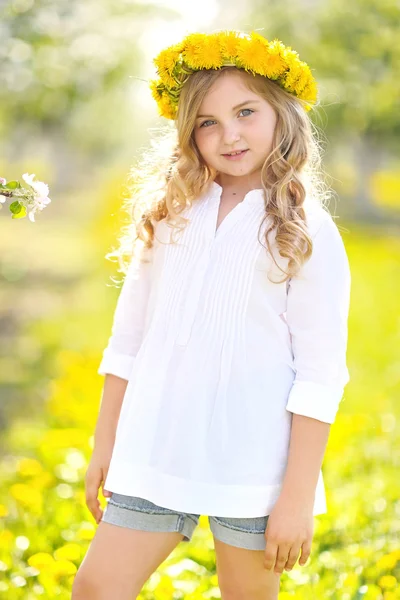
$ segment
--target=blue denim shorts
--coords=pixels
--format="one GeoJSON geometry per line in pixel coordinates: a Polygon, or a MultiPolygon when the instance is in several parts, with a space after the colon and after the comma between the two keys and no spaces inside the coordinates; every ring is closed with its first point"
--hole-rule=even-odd
{"type": "MultiPolygon", "coordinates": [[[[148,531],[177,532],[182,533],[184,537],[182,541],[186,542],[190,540],[199,521],[200,514],[184,513],[159,506],[143,498],[112,493],[108,500],[101,520],[116,525],[129,528],[148,531]]],[[[208,516],[211,532],[219,540],[229,545],[252,550],[265,550],[266,545],[265,534],[268,516],[245,518],[239,518],[208,516]]]]}

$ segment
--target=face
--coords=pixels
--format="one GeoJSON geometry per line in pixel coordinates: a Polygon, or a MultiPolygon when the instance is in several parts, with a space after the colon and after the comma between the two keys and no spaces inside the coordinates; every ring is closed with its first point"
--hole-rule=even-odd
{"type": "Polygon", "coordinates": [[[217,179],[222,186],[255,187],[261,187],[261,168],[272,149],[272,142],[276,121],[276,114],[271,105],[257,94],[249,90],[239,75],[233,72],[226,72],[223,76],[219,77],[207,93],[199,109],[194,130],[194,138],[200,153],[206,163],[218,171],[217,179]],[[228,158],[226,154],[238,150],[246,151],[235,158],[228,158]]]}

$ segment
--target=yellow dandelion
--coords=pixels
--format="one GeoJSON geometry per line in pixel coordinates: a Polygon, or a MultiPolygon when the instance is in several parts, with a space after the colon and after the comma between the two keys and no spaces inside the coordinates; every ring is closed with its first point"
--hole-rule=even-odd
{"type": "Polygon", "coordinates": [[[202,46],[204,34],[198,33],[194,33],[185,37],[183,41],[183,45],[182,56],[185,62],[188,64],[196,60],[198,48],[202,46]]]}
{"type": "Polygon", "coordinates": [[[215,69],[220,67],[222,63],[222,50],[218,34],[212,34],[208,35],[200,34],[192,34],[185,38],[185,46],[182,53],[184,61],[191,69],[215,69]]]}
{"type": "Polygon", "coordinates": [[[29,565],[39,570],[39,571],[47,569],[55,562],[53,557],[49,553],[39,552],[29,557],[27,561],[29,565]]]}
{"type": "Polygon", "coordinates": [[[37,460],[32,458],[24,457],[18,461],[17,471],[21,476],[26,477],[33,476],[38,474],[42,472],[43,470],[42,464],[37,460]]]}
{"type": "Polygon", "coordinates": [[[293,87],[295,93],[299,98],[302,94],[302,92],[309,83],[311,79],[311,73],[308,67],[305,63],[301,63],[301,65],[297,79],[293,87]]]}
{"type": "Polygon", "coordinates": [[[48,488],[49,487],[55,483],[56,479],[52,473],[45,471],[42,472],[42,473],[30,480],[30,485],[35,488],[38,489],[48,488]]]}
{"type": "Polygon", "coordinates": [[[380,578],[378,582],[379,586],[385,589],[395,589],[397,585],[397,581],[395,577],[391,575],[385,575],[380,578]]]}
{"type": "Polygon", "coordinates": [[[159,109],[159,113],[160,115],[170,119],[174,119],[175,117],[175,110],[173,106],[172,105],[171,100],[166,93],[165,93],[159,101],[158,105],[159,109]]]}
{"type": "Polygon", "coordinates": [[[3,505],[5,504],[0,504],[0,518],[7,516],[9,513],[7,506],[3,505]]]}
{"type": "Polygon", "coordinates": [[[390,553],[383,556],[377,561],[376,566],[379,569],[387,569],[392,570],[396,566],[398,558],[393,554],[395,553],[390,553]]]}
{"type": "Polygon", "coordinates": [[[236,57],[238,48],[239,39],[238,35],[234,32],[228,32],[221,33],[219,37],[222,54],[224,59],[228,61],[236,57]]]}
{"type": "Polygon", "coordinates": [[[161,73],[161,78],[163,82],[164,83],[169,87],[173,87],[177,85],[175,78],[171,76],[165,71],[161,73]]]}
{"type": "Polygon", "coordinates": [[[298,54],[289,47],[286,47],[282,53],[282,56],[287,66],[287,70],[283,77],[284,84],[288,89],[288,91],[293,92],[293,90],[288,88],[296,81],[299,74],[300,60],[298,54]]]}
{"type": "Polygon", "coordinates": [[[0,533],[0,547],[5,550],[9,550],[10,549],[12,545],[14,545],[15,536],[11,530],[7,529],[3,529],[0,533]]]}
{"type": "Polygon", "coordinates": [[[54,551],[54,557],[58,560],[64,559],[71,561],[76,561],[80,560],[82,552],[81,550],[81,546],[75,543],[67,543],[62,546],[58,548],[54,551]]]}
{"type": "Polygon", "coordinates": [[[157,102],[161,99],[162,95],[162,85],[160,81],[161,80],[150,80],[149,84],[152,96],[156,101],[157,102]]]}
{"type": "MultiPolygon", "coordinates": [[[[298,89],[299,81],[301,86],[301,79],[303,75],[303,70],[300,62],[295,63],[294,60],[291,65],[289,70],[285,73],[283,79],[285,88],[290,92],[293,93],[298,89]]],[[[304,88],[305,84],[303,83],[302,87],[304,88]]]]}
{"type": "Polygon", "coordinates": [[[24,504],[29,497],[30,488],[28,485],[24,484],[17,483],[17,484],[12,485],[9,490],[12,497],[16,500],[24,504]]]}
{"type": "Polygon", "coordinates": [[[160,52],[157,57],[153,59],[153,61],[157,68],[157,71],[162,81],[168,86],[173,87],[176,83],[173,77],[173,72],[176,66],[179,59],[182,48],[182,44],[176,44],[160,52]]]}
{"type": "Polygon", "coordinates": [[[284,45],[278,40],[276,39],[269,43],[268,51],[268,55],[266,59],[266,63],[265,68],[266,76],[271,79],[277,79],[283,75],[288,68],[288,65],[283,55],[284,45]]]}
{"type": "Polygon", "coordinates": [[[177,109],[181,90],[186,80],[195,71],[203,69],[217,69],[226,64],[232,64],[253,74],[258,74],[273,80],[286,91],[305,101],[303,107],[308,111],[317,99],[317,86],[310,69],[306,63],[301,61],[297,52],[276,38],[271,42],[254,30],[249,34],[234,30],[222,30],[211,34],[193,33],[186,36],[183,41],[165,49],[153,60],[158,70],[159,79],[150,81],[151,92],[158,105],[159,114],[170,119],[176,119],[177,109]]]}
{"type": "Polygon", "coordinates": [[[20,505],[29,510],[33,513],[39,513],[42,508],[43,502],[43,498],[40,490],[34,488],[30,486],[23,484],[16,483],[10,487],[10,494],[20,505]]]}
{"type": "Polygon", "coordinates": [[[239,40],[237,54],[239,63],[244,69],[266,76],[266,59],[268,52],[268,41],[261,36],[252,32],[250,39],[242,38],[244,39],[239,40]]]}
{"type": "Polygon", "coordinates": [[[85,540],[90,540],[94,537],[95,533],[95,527],[93,523],[92,522],[84,521],[86,522],[81,523],[79,530],[77,531],[77,535],[78,539],[85,540]]]}
{"type": "Polygon", "coordinates": [[[77,572],[77,568],[75,564],[68,560],[64,559],[60,559],[53,562],[51,566],[51,571],[53,575],[57,578],[73,575],[77,572]]]}
{"type": "Polygon", "coordinates": [[[285,46],[282,52],[283,57],[285,58],[289,65],[294,61],[298,62],[299,60],[299,56],[298,52],[292,49],[291,46],[285,46]]]}
{"type": "MultiPolygon", "coordinates": [[[[304,89],[301,94],[301,98],[304,100],[313,104],[317,101],[318,93],[317,89],[317,85],[314,79],[311,79],[304,89]]],[[[309,110],[309,108],[306,109],[309,110]]]]}

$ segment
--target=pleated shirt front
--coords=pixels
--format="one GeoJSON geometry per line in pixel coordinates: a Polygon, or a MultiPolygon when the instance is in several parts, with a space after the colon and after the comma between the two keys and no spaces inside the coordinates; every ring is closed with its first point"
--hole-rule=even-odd
{"type": "MultiPolygon", "coordinates": [[[[114,448],[104,488],[116,493],[142,497],[164,507],[183,512],[230,517],[252,517],[268,515],[279,496],[287,464],[293,412],[333,424],[349,375],[346,364],[347,324],[350,295],[350,269],[342,238],[330,214],[317,203],[305,200],[308,229],[314,244],[313,254],[296,277],[282,283],[270,282],[283,277],[266,248],[264,232],[267,225],[263,190],[253,190],[216,226],[222,188],[214,181],[208,190],[182,213],[189,221],[183,231],[174,234],[175,243],[171,243],[172,228],[163,220],[156,224],[154,246],[146,254],[147,262],[132,261],[119,295],[110,338],[104,351],[98,373],[110,373],[128,380],[117,428],[114,448]]],[[[327,512],[324,484],[321,471],[315,492],[314,515],[327,512]]],[[[287,269],[287,261],[277,253],[273,232],[270,238],[276,262],[287,269]]]]}

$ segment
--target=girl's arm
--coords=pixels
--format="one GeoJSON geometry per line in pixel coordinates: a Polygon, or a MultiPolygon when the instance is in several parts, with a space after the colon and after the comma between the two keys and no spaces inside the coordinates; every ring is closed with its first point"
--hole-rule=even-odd
{"type": "Polygon", "coordinates": [[[114,441],[115,434],[122,403],[130,375],[132,371],[137,353],[143,338],[148,300],[150,292],[151,281],[153,248],[142,252],[142,256],[146,261],[131,261],[119,295],[113,319],[112,330],[97,373],[105,376],[101,405],[97,422],[95,436],[95,444],[99,442],[108,444],[110,440],[114,441]]]}
{"type": "Polygon", "coordinates": [[[331,425],[335,419],[345,386],[350,378],[346,363],[351,277],[348,259],[341,236],[331,216],[327,213],[313,240],[313,252],[311,257],[303,266],[299,274],[290,280],[288,293],[287,320],[292,339],[296,376],[290,391],[286,407],[293,415],[288,465],[285,476],[283,489],[290,494],[313,500],[331,425]]]}
{"type": "Polygon", "coordinates": [[[94,448],[99,447],[110,446],[111,451],[115,441],[115,435],[121,408],[128,381],[112,374],[106,374],[102,394],[100,409],[94,435],[94,448]]]}
{"type": "Polygon", "coordinates": [[[98,370],[99,375],[112,374],[128,381],[135,361],[135,358],[143,338],[147,305],[150,292],[151,281],[153,248],[142,252],[143,260],[132,260],[129,267],[119,295],[113,319],[111,334],[107,346],[103,352],[102,360],[98,370]]]}

